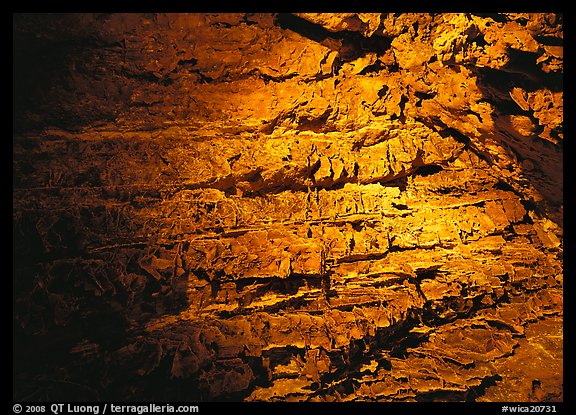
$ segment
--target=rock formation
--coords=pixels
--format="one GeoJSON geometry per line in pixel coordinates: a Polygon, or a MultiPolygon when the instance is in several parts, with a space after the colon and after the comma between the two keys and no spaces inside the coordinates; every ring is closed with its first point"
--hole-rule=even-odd
{"type": "Polygon", "coordinates": [[[543,13],[459,14],[342,13],[248,14],[119,14],[14,15],[13,208],[14,400],[42,400],[355,401],[562,401],[563,174],[563,16],[543,13]]]}

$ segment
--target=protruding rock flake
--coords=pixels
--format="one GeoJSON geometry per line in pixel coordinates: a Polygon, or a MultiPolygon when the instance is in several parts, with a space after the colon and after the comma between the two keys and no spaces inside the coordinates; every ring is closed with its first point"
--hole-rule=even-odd
{"type": "Polygon", "coordinates": [[[14,401],[222,401],[399,402],[446,401],[507,402],[559,402],[563,401],[563,16],[555,13],[82,13],[70,14],[14,14],[13,245],[14,401]]]}

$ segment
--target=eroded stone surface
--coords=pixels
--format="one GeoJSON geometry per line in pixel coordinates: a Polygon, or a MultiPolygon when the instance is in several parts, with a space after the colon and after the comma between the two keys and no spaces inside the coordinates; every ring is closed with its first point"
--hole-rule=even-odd
{"type": "Polygon", "coordinates": [[[563,47],[562,17],[554,14],[383,14],[361,13],[238,14],[148,14],[14,15],[16,87],[13,180],[15,370],[14,397],[108,399],[295,401],[557,401],[562,400],[563,185],[562,181],[563,47]]]}

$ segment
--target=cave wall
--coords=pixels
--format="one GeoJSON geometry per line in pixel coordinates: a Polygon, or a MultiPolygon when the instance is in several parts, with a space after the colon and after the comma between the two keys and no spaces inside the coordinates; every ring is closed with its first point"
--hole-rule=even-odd
{"type": "Polygon", "coordinates": [[[117,14],[15,14],[13,18],[13,266],[14,399],[322,401],[562,401],[563,171],[563,15],[540,13],[456,14],[443,13],[117,14]]]}

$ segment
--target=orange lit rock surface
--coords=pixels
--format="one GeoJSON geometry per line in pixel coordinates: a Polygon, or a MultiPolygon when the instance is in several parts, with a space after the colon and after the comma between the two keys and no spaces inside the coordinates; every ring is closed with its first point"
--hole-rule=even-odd
{"type": "Polygon", "coordinates": [[[14,243],[14,399],[111,399],[291,401],[562,401],[563,172],[563,21],[558,14],[447,14],[301,13],[293,14],[139,14],[14,15],[13,239],[14,243]]]}

